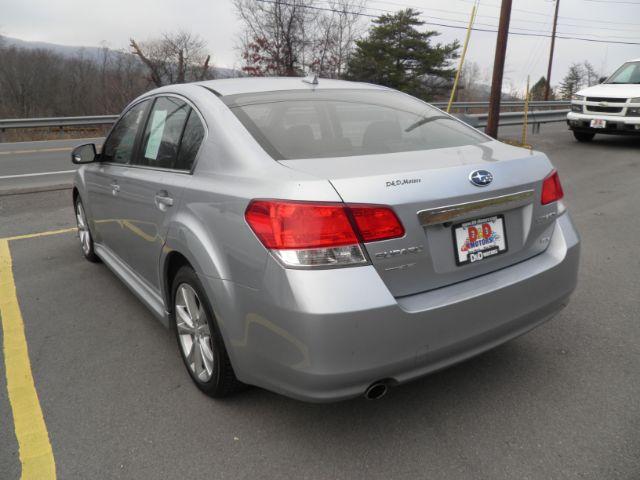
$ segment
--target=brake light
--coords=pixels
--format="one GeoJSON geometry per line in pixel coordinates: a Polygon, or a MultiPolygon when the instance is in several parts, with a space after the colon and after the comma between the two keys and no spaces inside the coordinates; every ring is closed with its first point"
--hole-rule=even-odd
{"type": "Polygon", "coordinates": [[[330,266],[361,264],[367,262],[361,243],[400,237],[404,235],[404,229],[392,209],[388,207],[371,205],[273,200],[252,200],[245,213],[246,221],[264,246],[272,251],[285,265],[297,267],[330,266]]]}
{"type": "Polygon", "coordinates": [[[559,176],[556,170],[553,170],[551,174],[544,179],[542,187],[541,203],[544,205],[557,201],[563,198],[564,195],[559,176]]]}
{"type": "Polygon", "coordinates": [[[383,206],[357,205],[348,205],[348,208],[354,219],[359,233],[364,242],[369,242],[401,237],[405,234],[404,228],[394,212],[391,208],[383,206]]]}

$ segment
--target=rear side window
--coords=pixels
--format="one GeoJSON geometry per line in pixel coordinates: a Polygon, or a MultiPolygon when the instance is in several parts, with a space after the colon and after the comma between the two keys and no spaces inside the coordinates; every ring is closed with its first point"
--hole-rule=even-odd
{"type": "Polygon", "coordinates": [[[489,141],[489,139],[470,127],[448,116],[441,111],[414,98],[397,92],[382,90],[355,90],[328,90],[273,92],[236,95],[223,98],[231,110],[266,151],[278,160],[285,159],[320,158],[395,153],[472,145],[489,141]]]}
{"type": "Polygon", "coordinates": [[[101,161],[125,164],[131,163],[137,132],[144,118],[144,114],[150,101],[142,101],[134,106],[126,112],[114,127],[111,133],[105,142],[102,150],[101,161]]]}
{"type": "Polygon", "coordinates": [[[190,108],[186,103],[175,97],[159,97],[155,101],[148,118],[142,142],[142,147],[140,155],[136,162],[137,164],[154,167],[171,169],[175,167],[183,131],[189,115],[190,108]]]}
{"type": "Polygon", "coordinates": [[[174,168],[181,170],[191,170],[201,143],[204,137],[204,128],[198,116],[195,111],[191,110],[184,131],[176,163],[174,168]]]}

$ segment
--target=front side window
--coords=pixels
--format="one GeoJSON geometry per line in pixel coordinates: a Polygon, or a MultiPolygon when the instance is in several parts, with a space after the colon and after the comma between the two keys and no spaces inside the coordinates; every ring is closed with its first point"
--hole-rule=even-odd
{"type": "Polygon", "coordinates": [[[131,163],[137,132],[144,118],[144,115],[149,102],[146,100],[137,104],[126,112],[114,127],[111,133],[105,142],[102,150],[101,161],[125,164],[131,163]]]}
{"type": "Polygon", "coordinates": [[[608,79],[606,83],[621,84],[640,84],[640,62],[628,62],[621,67],[608,79]]]}
{"type": "Polygon", "coordinates": [[[155,101],[148,118],[142,141],[142,148],[141,153],[136,163],[142,165],[161,168],[173,169],[176,161],[183,131],[191,108],[183,101],[174,97],[159,97],[155,101]]]}
{"type": "Polygon", "coordinates": [[[266,151],[275,159],[323,158],[404,152],[471,145],[490,141],[487,137],[438,110],[404,94],[382,90],[355,90],[328,90],[273,92],[234,95],[222,98],[231,110],[266,151]]]}

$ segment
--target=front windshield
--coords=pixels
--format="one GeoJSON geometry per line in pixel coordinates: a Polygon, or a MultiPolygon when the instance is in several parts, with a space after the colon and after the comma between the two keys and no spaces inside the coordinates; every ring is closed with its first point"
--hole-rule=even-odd
{"type": "Polygon", "coordinates": [[[622,84],[640,84],[640,61],[638,62],[630,62],[626,63],[615,72],[605,83],[622,84]]]}
{"type": "Polygon", "coordinates": [[[407,95],[385,90],[323,90],[307,91],[285,91],[235,95],[222,98],[231,110],[266,151],[276,160],[314,158],[341,157],[425,150],[472,145],[490,140],[474,129],[446,115],[441,111],[407,95]]]}

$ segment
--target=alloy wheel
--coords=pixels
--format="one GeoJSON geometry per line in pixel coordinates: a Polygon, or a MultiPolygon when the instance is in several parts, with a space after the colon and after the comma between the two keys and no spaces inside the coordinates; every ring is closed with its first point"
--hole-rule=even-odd
{"type": "Polygon", "coordinates": [[[176,324],[180,346],[187,363],[191,371],[197,379],[203,382],[208,382],[213,375],[214,359],[213,345],[208,319],[202,304],[195,290],[188,283],[182,283],[177,287],[175,298],[175,310],[176,324]]]}
{"type": "Polygon", "coordinates": [[[81,202],[77,202],[76,209],[77,229],[83,253],[86,255],[89,255],[91,251],[91,236],[88,226],[85,213],[81,202]]]}

